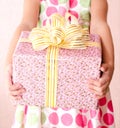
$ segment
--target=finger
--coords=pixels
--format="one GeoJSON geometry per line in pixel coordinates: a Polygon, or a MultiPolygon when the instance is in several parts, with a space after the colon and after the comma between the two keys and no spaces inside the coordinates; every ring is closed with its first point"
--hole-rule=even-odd
{"type": "Polygon", "coordinates": [[[101,86],[98,80],[96,80],[90,79],[89,82],[89,87],[90,85],[101,86]]]}
{"type": "Polygon", "coordinates": [[[9,87],[9,91],[13,91],[21,89],[23,89],[22,85],[18,84],[20,83],[15,83],[14,85],[10,85],[9,87]]]}
{"type": "Polygon", "coordinates": [[[108,73],[103,73],[99,80],[99,83],[102,85],[106,84],[110,82],[110,77],[108,73]]]}
{"type": "Polygon", "coordinates": [[[95,92],[96,92],[96,94],[100,93],[101,92],[101,88],[98,87],[93,85],[90,85],[89,88],[91,90],[95,92]]]}
{"type": "Polygon", "coordinates": [[[103,73],[103,75],[97,80],[92,80],[94,79],[89,80],[88,84],[89,82],[89,85],[94,85],[99,87],[103,87],[102,86],[109,83],[110,79],[108,75],[103,73]]]}
{"type": "Polygon", "coordinates": [[[99,93],[104,93],[102,92],[106,91],[107,87],[108,89],[108,84],[103,85],[102,87],[94,86],[96,85],[91,85],[90,84],[89,89],[94,90],[99,93]]]}
{"type": "Polygon", "coordinates": [[[106,72],[108,69],[108,65],[103,63],[100,68],[100,69],[102,72],[106,72]]]}
{"type": "Polygon", "coordinates": [[[94,94],[97,99],[101,98],[101,97],[105,96],[106,92],[107,91],[101,92],[99,92],[95,90],[90,89],[90,91],[94,94]]]}
{"type": "Polygon", "coordinates": [[[21,100],[22,98],[22,96],[11,96],[10,94],[10,99],[13,100],[21,100]]]}
{"type": "Polygon", "coordinates": [[[25,91],[25,89],[19,89],[21,90],[11,91],[10,90],[10,95],[13,96],[21,96],[25,91]]]}
{"type": "Polygon", "coordinates": [[[99,79],[101,80],[92,81],[94,82],[90,83],[88,87],[91,89],[98,90],[96,91],[101,91],[105,90],[108,86],[109,85],[109,81],[104,79],[99,79]]]}
{"type": "Polygon", "coordinates": [[[96,99],[99,99],[104,96],[104,94],[100,94],[95,90],[90,89],[90,92],[93,93],[96,99]]]}
{"type": "Polygon", "coordinates": [[[107,83],[106,79],[93,80],[91,80],[93,79],[89,80],[89,85],[93,85],[99,87],[104,86],[102,85],[107,83]]]}
{"type": "Polygon", "coordinates": [[[98,99],[100,99],[104,97],[105,95],[106,97],[106,95],[109,90],[109,88],[108,88],[102,93],[104,94],[99,95],[101,94],[95,94],[95,97],[98,99]]]}
{"type": "Polygon", "coordinates": [[[96,94],[94,95],[103,96],[105,93],[106,95],[106,91],[107,93],[109,83],[107,84],[106,84],[101,87],[96,86],[94,85],[90,85],[89,87],[90,91],[94,92],[96,94]]]}

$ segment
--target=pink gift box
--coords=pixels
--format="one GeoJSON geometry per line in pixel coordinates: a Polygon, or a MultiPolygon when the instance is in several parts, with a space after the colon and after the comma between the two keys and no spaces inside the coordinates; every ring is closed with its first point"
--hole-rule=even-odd
{"type": "MultiPolygon", "coordinates": [[[[88,47],[85,49],[79,49],[75,50],[71,49],[66,49],[60,48],[59,50],[57,63],[58,71],[57,69],[58,74],[57,79],[56,100],[56,107],[67,108],[77,108],[75,109],[85,108],[89,109],[93,108],[93,109],[97,107],[98,101],[95,97],[95,96],[88,88],[88,81],[90,78],[94,79],[98,79],[100,76],[100,70],[99,70],[101,63],[101,47],[91,46],[93,47],[88,47]]],[[[36,51],[32,48],[32,44],[29,42],[18,42],[18,44],[15,50],[13,57],[13,80],[14,84],[15,82],[19,83],[25,87],[26,91],[23,95],[23,99],[14,101],[13,102],[17,104],[30,105],[35,105],[43,107],[45,106],[46,84],[46,55],[47,49],[36,51]]],[[[91,41],[96,42],[100,45],[100,39],[98,35],[90,35],[90,37],[91,41]]],[[[20,38],[28,38],[29,34],[29,32],[25,31],[21,34],[20,38]]],[[[53,92],[48,92],[51,93],[53,92]]]]}

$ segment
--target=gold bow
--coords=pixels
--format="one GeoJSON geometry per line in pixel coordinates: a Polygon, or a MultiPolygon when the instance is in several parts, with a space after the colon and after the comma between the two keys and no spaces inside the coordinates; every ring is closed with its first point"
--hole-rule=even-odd
{"type": "Polygon", "coordinates": [[[83,28],[77,23],[77,19],[74,16],[67,13],[65,17],[65,18],[62,16],[58,14],[54,14],[49,18],[51,19],[47,21],[47,25],[40,28],[37,27],[33,29],[32,30],[30,34],[29,38],[32,43],[34,49],[37,50],[41,50],[46,48],[50,46],[56,46],[60,48],[73,49],[77,49],[86,48],[88,46],[99,45],[90,41],[89,33],[87,28],[83,28]],[[72,22],[68,22],[67,19],[69,17],[71,17],[72,22]],[[48,22],[50,21],[51,23],[48,22]]]}
{"type": "Polygon", "coordinates": [[[46,26],[44,26],[40,28],[37,27],[33,29],[30,33],[29,38],[32,43],[34,49],[37,50],[41,50],[47,48],[47,72],[46,93],[46,97],[45,101],[46,107],[55,107],[56,105],[56,99],[57,81],[57,62],[58,52],[59,48],[72,49],[84,49],[88,47],[89,46],[98,46],[99,44],[100,43],[90,42],[90,39],[88,29],[83,28],[79,25],[77,20],[74,16],[69,14],[70,13],[66,13],[65,17],[62,16],[58,14],[53,14],[47,22],[46,26]],[[71,17],[71,20],[68,22],[69,17],[71,17]]]}

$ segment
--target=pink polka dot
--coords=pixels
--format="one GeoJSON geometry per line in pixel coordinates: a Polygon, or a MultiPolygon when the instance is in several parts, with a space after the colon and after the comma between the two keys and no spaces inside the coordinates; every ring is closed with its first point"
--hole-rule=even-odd
{"type": "Polygon", "coordinates": [[[69,1],[70,5],[70,8],[73,8],[78,5],[76,4],[78,3],[77,0],[69,0],[70,2],[69,1]]]}
{"type": "Polygon", "coordinates": [[[59,9],[59,13],[63,16],[65,16],[66,10],[64,7],[60,6],[59,9]]]}
{"type": "Polygon", "coordinates": [[[76,124],[79,126],[83,127],[87,125],[87,119],[83,114],[83,116],[79,114],[76,116],[76,124]]]}
{"type": "Polygon", "coordinates": [[[55,5],[58,5],[58,0],[50,0],[51,3],[55,5]]]}
{"type": "Polygon", "coordinates": [[[88,128],[93,128],[93,125],[91,120],[89,120],[88,124],[88,128]]]}
{"type": "Polygon", "coordinates": [[[105,123],[105,124],[110,125],[112,125],[114,123],[114,119],[112,114],[108,113],[106,113],[103,117],[103,119],[105,123]]]}
{"type": "Polygon", "coordinates": [[[49,16],[53,14],[53,13],[57,13],[57,9],[55,7],[51,7],[49,6],[46,11],[46,15],[49,16]]]}
{"type": "Polygon", "coordinates": [[[94,110],[90,110],[91,119],[92,117],[93,119],[96,115],[96,111],[94,110]]]}
{"type": "Polygon", "coordinates": [[[105,105],[107,100],[106,101],[106,97],[104,97],[99,100],[99,104],[100,106],[104,106],[105,105]]]}
{"type": "Polygon", "coordinates": [[[49,119],[50,123],[54,124],[55,125],[59,124],[57,123],[59,122],[57,113],[54,112],[49,115],[49,119]]]}
{"type": "Polygon", "coordinates": [[[70,126],[72,124],[73,120],[72,116],[69,114],[66,114],[62,115],[61,119],[62,123],[66,126],[70,126]]]}
{"type": "Polygon", "coordinates": [[[69,9],[69,13],[76,17],[78,20],[78,13],[76,11],[70,10],[69,9]]]}
{"type": "Polygon", "coordinates": [[[111,99],[108,103],[108,107],[111,112],[113,112],[113,107],[111,99]]]}

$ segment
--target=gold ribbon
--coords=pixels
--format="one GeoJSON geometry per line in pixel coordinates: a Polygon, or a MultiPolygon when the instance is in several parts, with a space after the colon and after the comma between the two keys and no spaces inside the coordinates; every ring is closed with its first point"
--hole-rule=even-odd
{"type": "Polygon", "coordinates": [[[91,42],[90,39],[88,29],[82,28],[78,23],[77,19],[72,15],[68,13],[66,13],[65,17],[62,16],[58,14],[53,14],[47,22],[46,26],[44,26],[40,28],[37,27],[32,30],[29,36],[29,38],[32,43],[32,45],[35,50],[40,50],[48,48],[47,49],[47,75],[46,80],[47,78],[46,91],[46,98],[45,103],[46,107],[55,107],[56,105],[56,99],[57,81],[57,61],[59,48],[72,49],[84,49],[88,47],[89,46],[93,46],[100,47],[100,44],[96,42],[91,42]],[[69,16],[71,20],[68,23],[69,16]]]}

